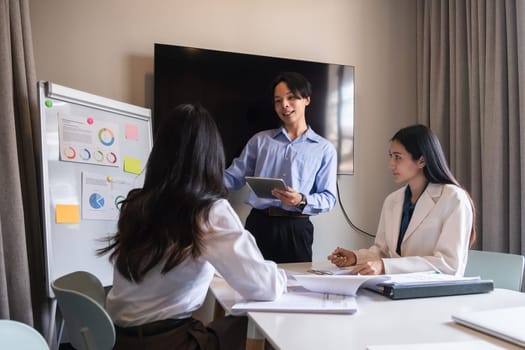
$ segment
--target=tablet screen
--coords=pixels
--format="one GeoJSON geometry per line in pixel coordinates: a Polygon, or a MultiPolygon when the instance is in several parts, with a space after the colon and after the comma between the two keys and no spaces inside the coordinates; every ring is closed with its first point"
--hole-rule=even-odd
{"type": "Polygon", "coordinates": [[[253,192],[260,198],[277,199],[272,195],[271,191],[276,188],[283,189],[283,191],[287,187],[283,179],[275,178],[251,177],[247,176],[245,178],[248,185],[253,192]]]}

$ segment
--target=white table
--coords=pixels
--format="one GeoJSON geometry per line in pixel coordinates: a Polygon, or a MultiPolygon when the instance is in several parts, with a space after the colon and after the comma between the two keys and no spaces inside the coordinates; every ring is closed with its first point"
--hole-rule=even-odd
{"type": "MultiPolygon", "coordinates": [[[[456,324],[450,318],[453,313],[503,307],[525,306],[525,293],[501,289],[497,289],[489,293],[457,296],[400,300],[391,300],[370,291],[360,290],[357,295],[358,313],[350,315],[248,312],[249,322],[248,337],[252,339],[247,347],[260,346],[260,343],[253,343],[253,339],[265,338],[277,349],[287,350],[302,349],[366,349],[368,345],[393,344],[433,343],[481,340],[501,349],[521,349],[512,344],[456,324]]],[[[216,277],[211,286],[212,292],[219,304],[228,312],[235,301],[235,293],[224,280],[216,277]]],[[[283,268],[299,272],[303,272],[310,267],[310,263],[302,264],[284,264],[283,268]]]]}

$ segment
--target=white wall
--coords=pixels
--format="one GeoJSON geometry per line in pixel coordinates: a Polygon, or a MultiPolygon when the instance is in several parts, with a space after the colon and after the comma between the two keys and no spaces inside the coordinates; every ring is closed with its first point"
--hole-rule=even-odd
{"type": "MultiPolygon", "coordinates": [[[[355,225],[374,234],[382,202],[386,194],[395,188],[387,167],[388,140],[398,128],[416,122],[416,0],[263,0],[147,0],[76,1],[66,0],[30,0],[34,49],[38,79],[47,80],[73,88],[129,103],[151,108],[153,104],[153,43],[161,43],[343,64],[355,66],[356,85],[355,156],[355,176],[339,176],[342,203],[355,225]]],[[[369,245],[372,241],[353,231],[344,220],[339,206],[332,211],[315,218],[314,260],[322,260],[337,245],[353,248],[369,245]]],[[[243,217],[247,208],[239,206],[239,211],[243,217]]],[[[239,202],[239,193],[231,201],[239,202]]]]}

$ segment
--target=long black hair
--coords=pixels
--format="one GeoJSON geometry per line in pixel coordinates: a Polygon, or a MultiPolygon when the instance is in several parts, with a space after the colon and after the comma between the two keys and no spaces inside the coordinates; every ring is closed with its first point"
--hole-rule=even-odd
{"type": "MultiPolygon", "coordinates": [[[[430,183],[447,184],[451,184],[464,188],[456,179],[449,168],[440,142],[438,138],[431,129],[423,125],[417,124],[400,129],[391,139],[391,141],[397,141],[403,145],[414,161],[416,161],[423,157],[425,164],[423,171],[426,178],[430,183]]],[[[475,224],[476,220],[476,213],[473,201],[467,190],[466,192],[472,208],[473,220],[470,238],[470,247],[474,243],[476,236],[475,224]]]]}
{"type": "Polygon", "coordinates": [[[123,202],[116,235],[110,238],[109,246],[98,251],[101,255],[111,251],[110,259],[115,262],[116,269],[127,279],[138,282],[142,280],[145,274],[160,262],[164,263],[162,272],[166,273],[189,256],[196,257],[200,256],[202,248],[202,226],[208,219],[209,210],[214,202],[227,196],[223,181],[225,161],[222,141],[216,125],[209,112],[201,106],[185,104],[177,106],[172,112],[164,117],[155,134],[153,147],[148,160],[143,188],[132,190],[123,202]]]}

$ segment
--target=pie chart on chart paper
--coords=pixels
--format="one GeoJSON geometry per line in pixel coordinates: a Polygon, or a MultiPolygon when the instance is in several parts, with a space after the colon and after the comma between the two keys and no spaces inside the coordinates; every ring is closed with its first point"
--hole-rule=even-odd
{"type": "Polygon", "coordinates": [[[115,136],[113,132],[113,131],[108,128],[103,128],[99,130],[98,137],[101,143],[106,146],[112,146],[115,141],[115,136]]]}
{"type": "Polygon", "coordinates": [[[93,209],[99,209],[103,207],[105,202],[104,197],[97,193],[94,193],[90,195],[89,199],[89,203],[93,209]]]}
{"type": "Polygon", "coordinates": [[[119,211],[121,208],[122,202],[125,198],[124,196],[120,195],[118,195],[115,199],[115,206],[119,211]]]}

